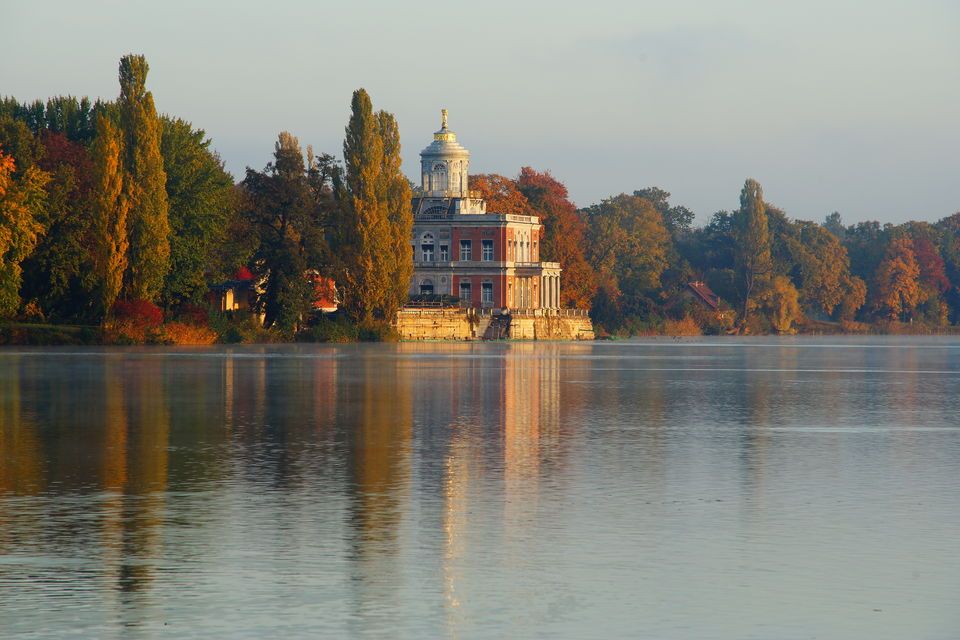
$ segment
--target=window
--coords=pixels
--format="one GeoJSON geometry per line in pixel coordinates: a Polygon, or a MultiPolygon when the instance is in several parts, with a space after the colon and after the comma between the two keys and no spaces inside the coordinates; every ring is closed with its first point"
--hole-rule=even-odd
{"type": "Polygon", "coordinates": [[[461,281],[459,285],[459,297],[461,301],[470,302],[472,298],[471,293],[471,283],[468,281],[461,281]]]}
{"type": "Polygon", "coordinates": [[[448,188],[448,178],[445,164],[439,163],[433,166],[431,181],[431,190],[436,191],[446,191],[448,188]]]}
{"type": "Polygon", "coordinates": [[[420,295],[432,295],[434,292],[434,288],[432,280],[426,279],[421,282],[420,287],[420,295]]]}
{"type": "Polygon", "coordinates": [[[439,261],[445,262],[449,260],[449,254],[448,245],[443,244],[439,246],[439,261]]]}
{"type": "Polygon", "coordinates": [[[486,281],[481,283],[481,302],[486,305],[492,305],[493,301],[493,282],[486,281]]]}
{"type": "Polygon", "coordinates": [[[494,251],[493,240],[482,240],[482,261],[492,261],[494,258],[494,251]]]}
{"type": "Polygon", "coordinates": [[[472,261],[472,240],[460,240],[460,250],[459,261],[472,261]]]}
{"type": "Polygon", "coordinates": [[[422,260],[426,262],[432,262],[434,259],[434,239],[433,234],[427,233],[422,236],[421,245],[421,250],[422,260]]]}

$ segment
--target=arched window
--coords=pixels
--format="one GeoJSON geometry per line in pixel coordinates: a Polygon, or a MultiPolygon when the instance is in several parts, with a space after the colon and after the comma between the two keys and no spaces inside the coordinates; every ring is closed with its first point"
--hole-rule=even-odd
{"type": "Polygon", "coordinates": [[[430,207],[421,213],[419,217],[427,219],[435,219],[447,217],[446,216],[448,209],[446,206],[434,206],[430,207]]]}
{"type": "Polygon", "coordinates": [[[436,191],[446,191],[448,188],[448,178],[446,165],[442,163],[438,163],[433,166],[431,180],[432,183],[431,190],[436,191]]]}
{"type": "Polygon", "coordinates": [[[420,282],[420,295],[433,295],[434,291],[434,287],[433,283],[431,279],[425,279],[420,282]]]}

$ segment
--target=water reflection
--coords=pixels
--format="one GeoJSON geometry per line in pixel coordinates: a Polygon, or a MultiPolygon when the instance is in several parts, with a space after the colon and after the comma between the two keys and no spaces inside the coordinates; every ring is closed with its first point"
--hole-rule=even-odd
{"type": "Polygon", "coordinates": [[[16,635],[39,627],[103,637],[170,627],[213,636],[234,635],[241,629],[275,630],[278,619],[329,636],[470,637],[495,629],[494,635],[623,635],[640,615],[664,636],[693,620],[709,621],[714,636],[748,637],[743,612],[750,611],[786,636],[816,618],[824,635],[883,637],[905,629],[950,629],[960,570],[953,530],[960,525],[960,507],[952,489],[960,464],[960,432],[956,431],[960,345],[899,348],[873,346],[805,348],[787,339],[764,347],[750,341],[719,344],[422,344],[236,348],[174,351],[0,352],[0,593],[0,627],[16,635]],[[830,606],[880,602],[908,580],[924,588],[924,606],[900,604],[898,624],[883,626],[830,606]],[[791,601],[802,602],[814,615],[798,627],[783,627],[791,601]],[[823,597],[824,580],[847,589],[823,597]]]}

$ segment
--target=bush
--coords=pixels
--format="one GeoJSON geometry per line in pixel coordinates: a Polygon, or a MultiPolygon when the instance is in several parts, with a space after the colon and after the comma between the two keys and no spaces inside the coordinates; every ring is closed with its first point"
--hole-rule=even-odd
{"type": "Polygon", "coordinates": [[[697,321],[688,315],[679,320],[671,319],[666,319],[663,328],[663,334],[667,336],[699,336],[703,333],[700,326],[697,321]]]}
{"type": "Polygon", "coordinates": [[[302,342],[342,343],[357,342],[360,338],[360,330],[345,318],[341,316],[335,319],[321,318],[312,326],[298,333],[296,337],[297,341],[302,342]]]}
{"type": "Polygon", "coordinates": [[[143,300],[133,300],[131,301],[117,301],[113,307],[113,315],[115,320],[119,323],[128,322],[141,327],[154,327],[160,325],[163,321],[163,313],[161,309],[149,301],[143,300]]]}
{"type": "Polygon", "coordinates": [[[176,345],[210,345],[215,343],[218,338],[217,334],[210,328],[182,322],[169,322],[161,327],[157,335],[158,343],[176,345]]]}

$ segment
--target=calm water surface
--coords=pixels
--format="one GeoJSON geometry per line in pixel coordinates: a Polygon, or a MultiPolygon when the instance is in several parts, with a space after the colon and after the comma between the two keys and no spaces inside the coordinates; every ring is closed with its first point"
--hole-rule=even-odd
{"type": "Polygon", "coordinates": [[[0,636],[13,638],[308,637],[944,638],[960,638],[960,341],[944,339],[736,339],[568,344],[423,344],[196,349],[0,350],[0,636]]]}

